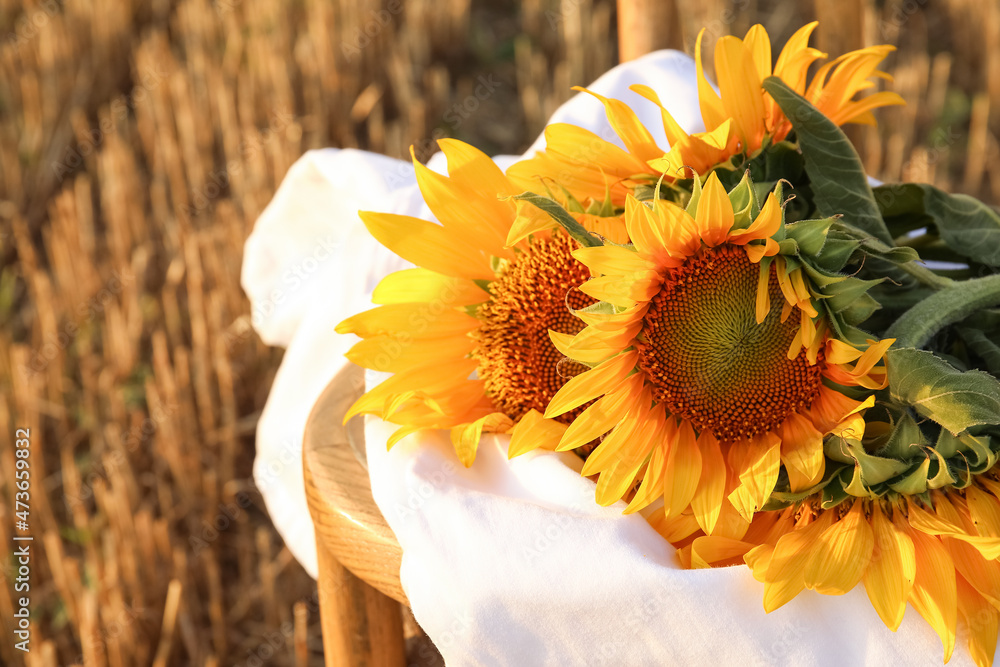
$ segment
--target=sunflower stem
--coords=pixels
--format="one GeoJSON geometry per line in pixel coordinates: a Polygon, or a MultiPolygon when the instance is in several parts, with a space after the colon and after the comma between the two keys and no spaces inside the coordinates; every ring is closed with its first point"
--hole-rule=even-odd
{"type": "Polygon", "coordinates": [[[942,290],[953,286],[956,282],[951,279],[937,274],[925,266],[916,262],[912,261],[897,265],[899,269],[905,272],[917,280],[922,284],[937,290],[942,290]]]}
{"type": "Polygon", "coordinates": [[[945,327],[960,321],[980,310],[1000,305],[1000,274],[986,277],[958,282],[949,281],[949,285],[932,294],[915,305],[898,318],[886,331],[885,338],[896,338],[896,348],[921,348],[938,332],[945,327]]]}

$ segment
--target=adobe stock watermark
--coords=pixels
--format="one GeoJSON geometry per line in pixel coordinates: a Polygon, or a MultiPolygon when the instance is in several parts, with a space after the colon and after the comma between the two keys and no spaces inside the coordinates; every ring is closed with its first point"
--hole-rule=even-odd
{"type": "Polygon", "coordinates": [[[45,371],[51,361],[57,357],[60,351],[66,350],[73,342],[84,324],[92,322],[102,315],[108,304],[128,286],[134,282],[135,276],[129,267],[125,266],[116,271],[99,292],[78,307],[76,315],[63,325],[57,333],[48,334],[40,347],[32,352],[26,364],[21,367],[22,374],[27,378],[45,371]]]}
{"type": "MultiPolygon", "coordinates": [[[[702,45],[713,43],[723,36],[729,34],[731,27],[739,17],[739,13],[746,10],[750,7],[750,0],[734,0],[698,29],[704,28],[705,34],[702,45]]],[[[689,37],[685,35],[686,43],[692,45],[696,43],[696,34],[689,37]]]]}
{"type": "MultiPolygon", "coordinates": [[[[492,97],[499,88],[507,88],[511,83],[493,73],[487,73],[478,76],[472,93],[451,105],[443,114],[441,120],[449,128],[435,127],[428,136],[412,144],[413,151],[419,158],[424,159],[438,152],[438,141],[449,136],[460,128],[462,124],[481,110],[482,104],[492,97]]],[[[384,175],[387,188],[394,189],[414,183],[414,174],[412,165],[402,160],[399,166],[384,175]]]]}
{"type": "Polygon", "coordinates": [[[242,0],[216,0],[214,4],[215,10],[218,14],[223,15],[230,13],[240,4],[242,0]]]}
{"type": "Polygon", "coordinates": [[[354,29],[350,38],[344,41],[341,46],[342,53],[348,64],[365,49],[403,10],[402,0],[388,0],[384,8],[370,10],[362,24],[354,29]]]}
{"type": "Polygon", "coordinates": [[[195,556],[209,547],[211,543],[217,540],[221,534],[225,532],[238,522],[245,521],[244,517],[248,508],[253,504],[251,494],[245,490],[241,490],[236,493],[231,501],[218,504],[215,516],[210,520],[203,520],[199,534],[193,534],[189,536],[189,543],[195,556]]]}
{"type": "Polygon", "coordinates": [[[211,202],[227,191],[232,177],[241,174],[247,161],[253,158],[264,147],[274,141],[276,137],[295,121],[296,117],[290,113],[278,110],[272,116],[266,128],[240,143],[237,150],[238,156],[229,160],[225,166],[209,174],[206,181],[200,189],[191,192],[190,203],[184,207],[185,214],[192,217],[207,208],[211,202]]]}
{"type": "Polygon", "coordinates": [[[43,0],[33,11],[27,12],[17,19],[14,24],[14,29],[6,35],[4,39],[5,45],[17,51],[24,45],[34,39],[51,21],[54,16],[60,12],[60,3],[56,0],[43,0]]]}
{"type": "Polygon", "coordinates": [[[459,102],[455,103],[443,115],[443,119],[453,131],[458,129],[462,124],[466,120],[480,108],[481,104],[490,98],[498,88],[504,85],[503,81],[498,79],[493,73],[477,76],[477,84],[472,93],[459,102]]]}
{"type": "Polygon", "coordinates": [[[116,123],[124,119],[137,104],[143,102],[154,88],[168,76],[166,72],[150,69],[141,74],[139,83],[126,95],[119,95],[110,102],[109,113],[104,116],[96,127],[90,128],[85,136],[79,140],[78,145],[67,147],[61,160],[53,163],[52,168],[56,179],[61,183],[67,175],[83,164],[84,158],[94,153],[101,144],[105,136],[113,131],[116,123]]]}
{"type": "MultiPolygon", "coordinates": [[[[124,609],[113,619],[105,624],[102,630],[93,632],[89,642],[93,650],[93,656],[100,659],[108,655],[108,644],[123,635],[130,626],[146,615],[146,609],[135,605],[134,600],[132,605],[126,604],[124,609]]],[[[81,652],[72,664],[84,664],[85,656],[81,652]]]]}
{"type": "MultiPolygon", "coordinates": [[[[316,239],[310,252],[297,259],[282,273],[280,283],[271,288],[262,298],[253,301],[251,313],[251,323],[254,328],[259,330],[262,325],[273,316],[277,308],[304,285],[328,262],[334,257],[345,241],[344,237],[350,230],[345,226],[338,234],[331,233],[316,239]]],[[[249,334],[249,329],[227,335],[226,343],[231,346],[249,334]]]]}
{"type": "Polygon", "coordinates": [[[454,475],[457,470],[456,463],[450,460],[445,460],[442,466],[428,475],[425,479],[409,489],[405,505],[399,502],[394,503],[393,509],[400,521],[404,521],[421,510],[426,502],[443,486],[447,484],[450,477],[454,475]]]}
{"type": "Polygon", "coordinates": [[[122,447],[116,448],[101,460],[100,464],[89,470],[83,479],[78,494],[63,494],[68,507],[72,508],[92,498],[95,485],[100,481],[109,485],[112,474],[126,463],[126,456],[138,450],[140,446],[149,441],[165,421],[172,420],[178,410],[178,405],[155,405],[151,407],[149,416],[140,423],[121,433],[120,438],[122,447]]]}
{"type": "Polygon", "coordinates": [[[283,440],[275,452],[270,452],[265,464],[262,451],[255,465],[255,474],[243,481],[241,490],[234,494],[231,500],[218,504],[214,516],[210,519],[203,519],[199,528],[188,537],[189,545],[195,555],[205,550],[223,534],[237,524],[245,521],[247,511],[253,503],[253,492],[261,495],[276,482],[280,483],[283,475],[287,469],[302,470],[301,446],[296,446],[292,440],[283,440]]]}
{"type": "Polygon", "coordinates": [[[913,15],[919,11],[926,5],[928,0],[905,0],[901,3],[891,3],[890,13],[888,17],[880,19],[878,23],[879,35],[882,40],[890,40],[898,34],[899,30],[903,28],[913,15]]]}

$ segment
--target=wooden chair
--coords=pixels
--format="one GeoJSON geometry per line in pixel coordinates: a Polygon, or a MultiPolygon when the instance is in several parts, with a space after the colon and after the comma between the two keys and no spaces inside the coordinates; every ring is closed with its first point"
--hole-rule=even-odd
{"type": "Polygon", "coordinates": [[[318,555],[320,610],[327,667],[397,667],[405,664],[401,604],[408,604],[398,577],[402,553],[399,544],[373,500],[365,461],[364,434],[360,419],[354,419],[346,427],[342,425],[343,414],[363,391],[363,369],[349,365],[330,382],[311,412],[305,431],[303,464],[307,498],[315,529],[318,555]]]}

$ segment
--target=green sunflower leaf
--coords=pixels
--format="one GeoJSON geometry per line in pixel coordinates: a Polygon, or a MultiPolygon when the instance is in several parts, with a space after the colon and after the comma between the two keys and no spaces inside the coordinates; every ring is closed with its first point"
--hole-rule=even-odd
{"type": "Polygon", "coordinates": [[[958,327],[956,331],[969,348],[983,360],[988,371],[995,375],[1000,375],[1000,346],[996,342],[992,340],[981,330],[969,327],[958,327]]]}
{"type": "Polygon", "coordinates": [[[921,259],[919,255],[915,249],[908,247],[898,247],[891,244],[887,245],[873,236],[843,221],[842,218],[832,224],[831,231],[836,231],[843,237],[853,238],[867,254],[896,264],[900,264],[921,259]]]}
{"type": "Polygon", "coordinates": [[[1000,215],[997,211],[969,195],[947,193],[931,185],[911,183],[881,185],[875,192],[875,199],[888,223],[897,231],[910,231],[933,223],[942,239],[950,249],[971,260],[991,266],[1000,266],[1000,215]]]}
{"type": "Polygon", "coordinates": [[[513,197],[514,200],[522,200],[527,201],[545,212],[551,217],[573,238],[585,247],[594,247],[603,245],[600,239],[590,233],[557,202],[550,198],[530,192],[525,192],[513,197]]]}
{"type": "Polygon", "coordinates": [[[935,449],[930,449],[931,452],[935,458],[931,460],[931,464],[929,468],[928,487],[932,489],[938,489],[953,484],[957,481],[951,473],[947,462],[943,456],[935,449]]]}
{"type": "Polygon", "coordinates": [[[850,215],[849,223],[891,246],[892,238],[885,224],[857,152],[840,128],[804,98],[792,90],[781,79],[772,76],[764,79],[763,88],[773,97],[794,127],[798,142],[803,155],[813,194],[813,199],[821,216],[827,217],[840,213],[850,215]]]}
{"type": "Polygon", "coordinates": [[[829,297],[824,301],[831,311],[837,313],[848,313],[852,315],[848,318],[856,325],[868,318],[866,317],[857,321],[856,317],[862,312],[870,314],[880,307],[878,302],[866,293],[873,287],[879,284],[881,280],[864,280],[856,278],[848,278],[838,282],[826,285],[823,291],[829,297]]]}
{"type": "Polygon", "coordinates": [[[821,508],[829,509],[838,505],[849,498],[850,496],[846,490],[853,478],[853,468],[849,467],[845,467],[838,472],[822,490],[821,508]]]}
{"type": "Polygon", "coordinates": [[[834,230],[830,230],[827,234],[826,240],[822,252],[817,256],[813,260],[817,265],[829,271],[842,271],[860,246],[860,242],[852,237],[845,235],[834,230]]]}
{"type": "Polygon", "coordinates": [[[701,178],[696,175],[692,180],[692,187],[691,194],[685,209],[688,214],[693,218],[696,216],[698,206],[702,192],[701,178]]]}
{"type": "Polygon", "coordinates": [[[860,443],[847,441],[850,453],[857,462],[863,480],[866,486],[870,487],[898,476],[902,474],[910,467],[910,463],[890,458],[885,458],[868,454],[860,443]]]}
{"type": "Polygon", "coordinates": [[[734,213],[735,219],[733,229],[745,229],[749,227],[759,214],[761,209],[752,181],[750,171],[746,170],[741,181],[728,194],[734,213]]]}
{"type": "Polygon", "coordinates": [[[824,219],[804,220],[789,224],[785,227],[787,236],[796,240],[801,251],[806,254],[812,256],[820,255],[824,247],[833,219],[828,218],[824,219]]]}
{"type": "Polygon", "coordinates": [[[930,352],[913,349],[892,349],[887,354],[887,363],[890,395],[896,400],[915,409],[917,413],[932,420],[956,435],[974,426],[1000,424],[1000,381],[987,373],[975,370],[962,372],[930,352]]]}
{"type": "Polygon", "coordinates": [[[897,460],[911,460],[921,455],[922,449],[930,443],[916,422],[908,412],[904,412],[896,420],[892,430],[885,445],[876,452],[880,456],[897,460]]]}
{"type": "Polygon", "coordinates": [[[905,495],[916,495],[926,492],[928,488],[928,477],[930,470],[931,459],[925,458],[913,471],[898,481],[890,483],[889,487],[893,490],[905,495]]]}

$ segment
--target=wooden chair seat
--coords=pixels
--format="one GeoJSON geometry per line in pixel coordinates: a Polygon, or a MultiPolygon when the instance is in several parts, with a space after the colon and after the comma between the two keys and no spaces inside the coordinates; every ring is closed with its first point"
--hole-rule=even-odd
{"type": "Polygon", "coordinates": [[[345,427],[342,422],[348,408],[363,393],[364,373],[358,366],[348,365],[328,385],[312,410],[305,429],[303,462],[306,494],[315,529],[318,556],[320,608],[327,666],[399,666],[405,663],[401,605],[409,604],[400,584],[399,573],[402,551],[398,542],[373,500],[364,455],[363,426],[360,419],[354,419],[345,427]]]}

